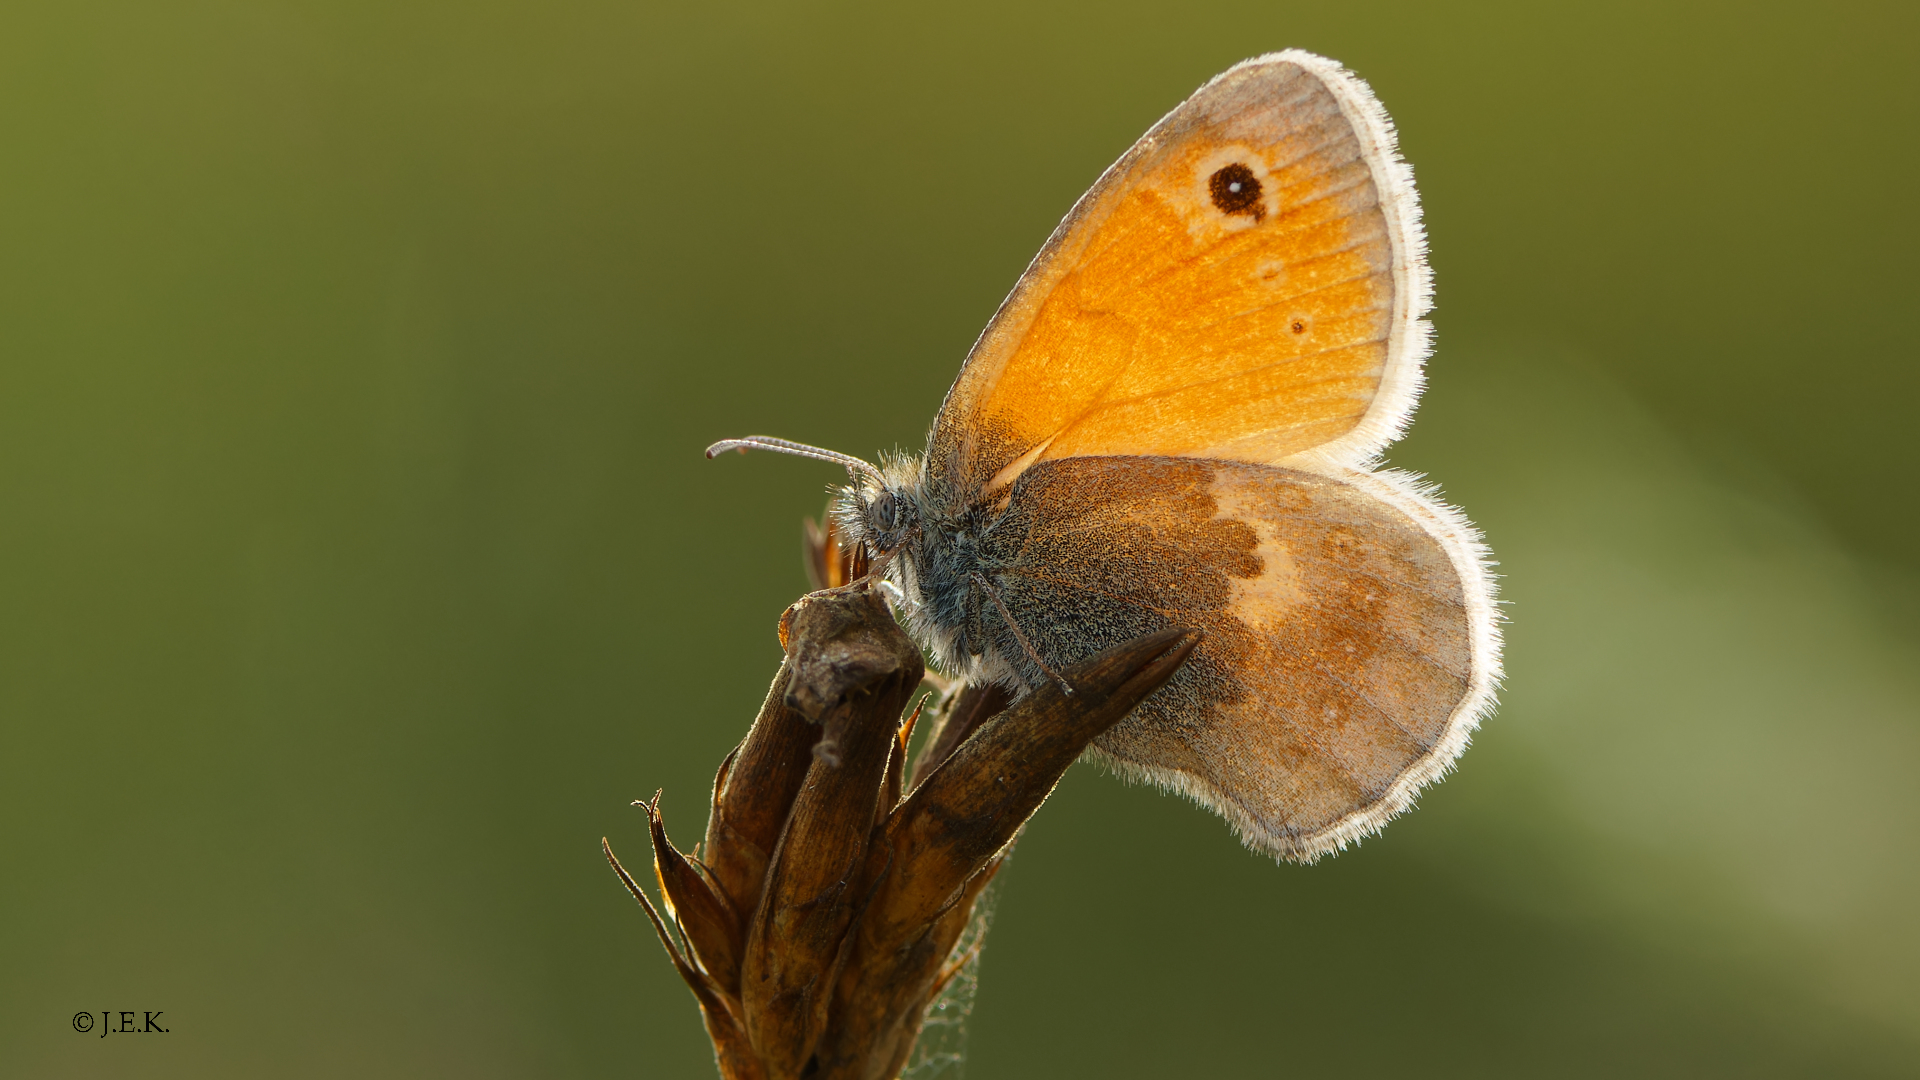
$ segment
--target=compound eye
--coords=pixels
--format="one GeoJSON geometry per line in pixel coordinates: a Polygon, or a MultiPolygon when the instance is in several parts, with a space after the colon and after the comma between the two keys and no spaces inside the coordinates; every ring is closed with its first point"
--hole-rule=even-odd
{"type": "Polygon", "coordinates": [[[881,530],[890,531],[898,525],[898,508],[896,499],[891,492],[882,491],[869,506],[869,519],[881,530]]]}

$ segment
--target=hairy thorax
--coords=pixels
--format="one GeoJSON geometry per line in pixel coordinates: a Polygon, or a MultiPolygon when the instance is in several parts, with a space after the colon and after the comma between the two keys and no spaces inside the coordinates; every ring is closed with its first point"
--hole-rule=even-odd
{"type": "Polygon", "coordinates": [[[1256,537],[1243,522],[1218,519],[1209,486],[1214,463],[1162,458],[1111,457],[1037,463],[995,495],[964,503],[909,461],[893,463],[884,485],[849,493],[841,512],[850,536],[865,539],[900,594],[901,613],[944,671],[1025,689],[1047,678],[1045,667],[1073,664],[1106,647],[1178,621],[1195,626],[1196,607],[1220,608],[1227,600],[1232,577],[1257,574],[1256,537]]]}
{"type": "Polygon", "coordinates": [[[996,579],[1008,569],[1008,552],[1017,550],[1020,542],[1002,525],[1009,524],[1006,499],[960,506],[943,484],[929,483],[917,456],[890,460],[884,467],[885,482],[844,489],[835,509],[837,525],[851,541],[865,544],[886,580],[898,590],[898,613],[945,673],[1015,685],[1028,682],[1001,654],[984,620],[983,607],[989,605],[979,581],[996,579]],[[876,513],[876,506],[889,504],[887,514],[876,513]]]}

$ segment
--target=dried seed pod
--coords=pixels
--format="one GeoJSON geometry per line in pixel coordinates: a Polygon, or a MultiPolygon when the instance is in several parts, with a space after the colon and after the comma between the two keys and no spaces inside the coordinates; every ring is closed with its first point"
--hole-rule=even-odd
{"type": "Polygon", "coordinates": [[[1190,654],[1198,635],[1176,629],[1136,640],[1070,669],[1071,697],[1049,684],[1001,712],[1005,693],[991,688],[965,691],[947,708],[906,796],[904,707],[922,681],[922,661],[869,581],[804,597],[781,620],[787,657],[750,732],[718,771],[706,842],[693,858],[668,843],[656,802],[647,804],[661,891],[687,939],[684,955],[646,894],[607,852],[615,870],[648,914],[673,963],[699,1002],[724,1080],[891,1080],[905,1062],[931,999],[965,962],[952,956],[977,899],[1002,862],[1005,847],[1084,747],[1168,679],[1190,654]]]}

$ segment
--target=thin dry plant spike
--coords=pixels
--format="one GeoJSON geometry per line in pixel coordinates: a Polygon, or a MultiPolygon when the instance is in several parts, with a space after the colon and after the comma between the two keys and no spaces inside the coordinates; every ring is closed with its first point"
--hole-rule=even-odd
{"type": "Polygon", "coordinates": [[[885,818],[899,802],[903,793],[906,771],[905,763],[911,737],[925,707],[926,700],[924,696],[900,727],[890,756],[881,800],[877,809],[878,815],[876,825],[883,823],[885,818]]]}
{"type": "Polygon", "coordinates": [[[677,972],[693,993],[701,1009],[705,1026],[715,1050],[717,1064],[724,1080],[767,1080],[767,1074],[755,1055],[745,1033],[737,1002],[716,988],[682,956],[675,947],[658,912],[643,890],[614,855],[607,838],[602,837],[603,852],[618,877],[639,903],[651,922],[677,972]]]}
{"type": "Polygon", "coordinates": [[[676,970],[690,986],[698,986],[698,976],[682,955],[667,929],[664,921],[645,892],[625,869],[612,851],[608,839],[602,837],[603,851],[615,873],[644,910],[676,970]]]}
{"type": "Polygon", "coordinates": [[[740,975],[738,945],[741,934],[741,918],[714,882],[703,865],[679,852],[668,840],[658,806],[661,795],[657,794],[651,802],[640,803],[648,814],[658,885],[675,922],[689,943],[687,953],[723,990],[738,995],[740,975]]]}

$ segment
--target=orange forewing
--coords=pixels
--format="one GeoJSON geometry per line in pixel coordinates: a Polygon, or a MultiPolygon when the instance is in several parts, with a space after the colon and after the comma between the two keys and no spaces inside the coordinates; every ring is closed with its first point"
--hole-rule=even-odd
{"type": "Polygon", "coordinates": [[[1345,90],[1295,62],[1274,61],[1237,68],[1201,90],[1142,139],[1089,193],[1056,233],[977,344],[937,421],[928,468],[960,492],[1002,486],[1035,460],[1105,454],[1151,454],[1276,462],[1347,436],[1365,420],[1391,365],[1417,337],[1406,325],[1417,317],[1405,268],[1419,259],[1412,209],[1383,206],[1382,195],[1411,200],[1383,170],[1397,166],[1381,132],[1369,129],[1345,90]]]}

